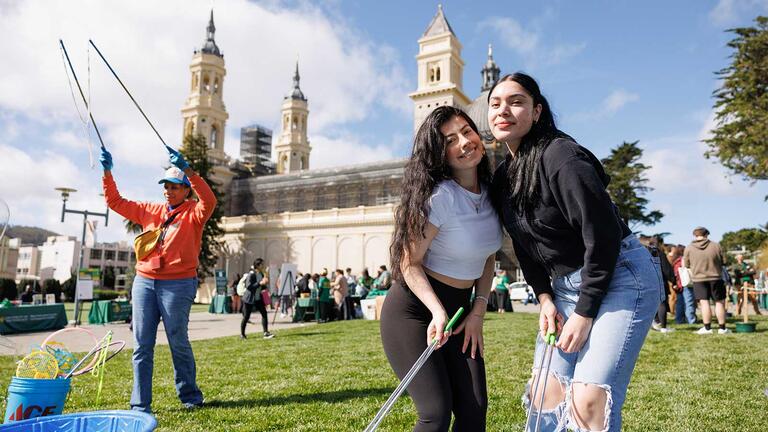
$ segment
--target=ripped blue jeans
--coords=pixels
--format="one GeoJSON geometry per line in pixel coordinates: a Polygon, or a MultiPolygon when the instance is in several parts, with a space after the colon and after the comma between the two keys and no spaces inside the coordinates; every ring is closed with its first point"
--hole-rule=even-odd
{"type": "MultiPolygon", "coordinates": [[[[623,240],[612,280],[595,319],[589,337],[580,352],[566,354],[555,348],[552,359],[548,387],[560,385],[565,394],[565,400],[552,409],[542,411],[540,431],[563,431],[567,429],[583,431],[572,418],[572,383],[595,384],[606,391],[605,423],[603,431],[621,431],[622,421],[621,412],[629,382],[640,351],[664,293],[658,257],[654,257],[634,236],[629,236],[623,240]]],[[[581,283],[581,273],[580,270],[552,280],[555,305],[566,321],[574,311],[581,283]]],[[[545,348],[544,342],[538,334],[536,344],[533,373],[536,374],[545,348]]],[[[526,411],[530,403],[529,395],[532,390],[529,384],[522,398],[526,411]]],[[[534,408],[528,430],[534,430],[537,414],[534,408]]],[[[544,376],[539,386],[543,386],[544,376]]]]}

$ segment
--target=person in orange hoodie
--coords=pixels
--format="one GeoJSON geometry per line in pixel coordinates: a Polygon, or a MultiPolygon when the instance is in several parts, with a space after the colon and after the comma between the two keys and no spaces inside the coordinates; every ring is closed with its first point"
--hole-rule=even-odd
{"type": "Polygon", "coordinates": [[[154,353],[158,324],[162,318],[172,357],[177,395],[185,408],[194,409],[203,406],[203,395],[196,383],[196,364],[188,336],[189,313],[198,288],[197,268],[204,225],[214,211],[217,201],[210,187],[189,165],[178,151],[166,146],[172,166],[158,183],[163,184],[165,203],[136,202],[125,199],[119,193],[112,173],[113,163],[111,154],[103,147],[100,161],[104,169],[103,184],[105,199],[109,208],[131,221],[142,226],[144,231],[165,228],[152,252],[141,259],[137,259],[136,272],[132,288],[134,347],[133,357],[133,386],[130,404],[133,410],[151,412],[154,353]],[[198,200],[190,198],[194,190],[198,200]]]}

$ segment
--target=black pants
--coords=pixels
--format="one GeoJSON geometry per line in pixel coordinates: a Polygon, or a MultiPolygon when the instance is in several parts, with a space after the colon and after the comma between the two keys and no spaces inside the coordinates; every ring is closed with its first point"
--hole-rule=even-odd
{"type": "MultiPolygon", "coordinates": [[[[475,432],[486,431],[487,392],[484,360],[476,353],[476,359],[470,358],[470,349],[465,353],[461,352],[464,332],[451,336],[445,345],[434,352],[415,377],[407,389],[413,400],[419,417],[413,430],[417,432],[438,431],[448,431],[452,412],[455,417],[453,432],[475,432]]],[[[393,284],[383,305],[381,321],[381,335],[384,349],[390,363],[398,378],[402,379],[427,346],[427,327],[431,319],[431,313],[407,287],[393,284]]],[[[466,311],[456,325],[460,324],[469,311],[471,289],[459,289],[451,287],[432,278],[427,278],[450,318],[462,305],[466,311]]]]}
{"type": "Polygon", "coordinates": [[[245,337],[245,331],[247,323],[250,318],[251,312],[255,310],[261,312],[262,322],[262,327],[265,334],[268,330],[268,315],[263,301],[258,301],[254,303],[243,303],[243,318],[241,322],[241,335],[245,337]]]}

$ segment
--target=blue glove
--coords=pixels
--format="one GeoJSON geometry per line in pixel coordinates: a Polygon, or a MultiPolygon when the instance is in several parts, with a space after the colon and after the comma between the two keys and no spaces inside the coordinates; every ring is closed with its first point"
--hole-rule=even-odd
{"type": "Polygon", "coordinates": [[[110,153],[105,147],[101,147],[101,153],[100,158],[99,160],[105,172],[106,171],[111,171],[113,167],[113,162],[112,157],[110,153]]]}
{"type": "Polygon", "coordinates": [[[170,162],[182,171],[183,171],[191,167],[188,163],[184,158],[182,154],[181,154],[176,150],[170,147],[166,146],[166,148],[170,156],[170,162]]]}

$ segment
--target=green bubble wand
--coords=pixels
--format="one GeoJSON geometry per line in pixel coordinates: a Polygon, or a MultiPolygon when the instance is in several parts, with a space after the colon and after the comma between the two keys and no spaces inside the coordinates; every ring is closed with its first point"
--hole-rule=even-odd
{"type": "MultiPolygon", "coordinates": [[[[436,336],[431,343],[420,356],[382,407],[363,432],[371,432],[375,431],[394,405],[396,401],[416,375],[420,369],[426,362],[429,357],[436,348],[440,338],[436,336]]],[[[460,307],[445,327],[444,334],[449,334],[453,326],[462,314],[464,310],[463,307],[460,307]]]]}
{"type": "Polygon", "coordinates": [[[548,333],[544,339],[546,347],[539,364],[539,372],[536,377],[533,391],[530,395],[530,402],[526,418],[525,431],[529,430],[530,421],[533,405],[533,400],[538,391],[538,389],[542,374],[544,375],[543,385],[539,402],[539,408],[537,412],[537,418],[534,431],[538,431],[540,426],[541,414],[552,359],[554,352],[556,337],[555,333],[548,333]],[[542,369],[546,358],[547,359],[546,368],[542,369]]]}

